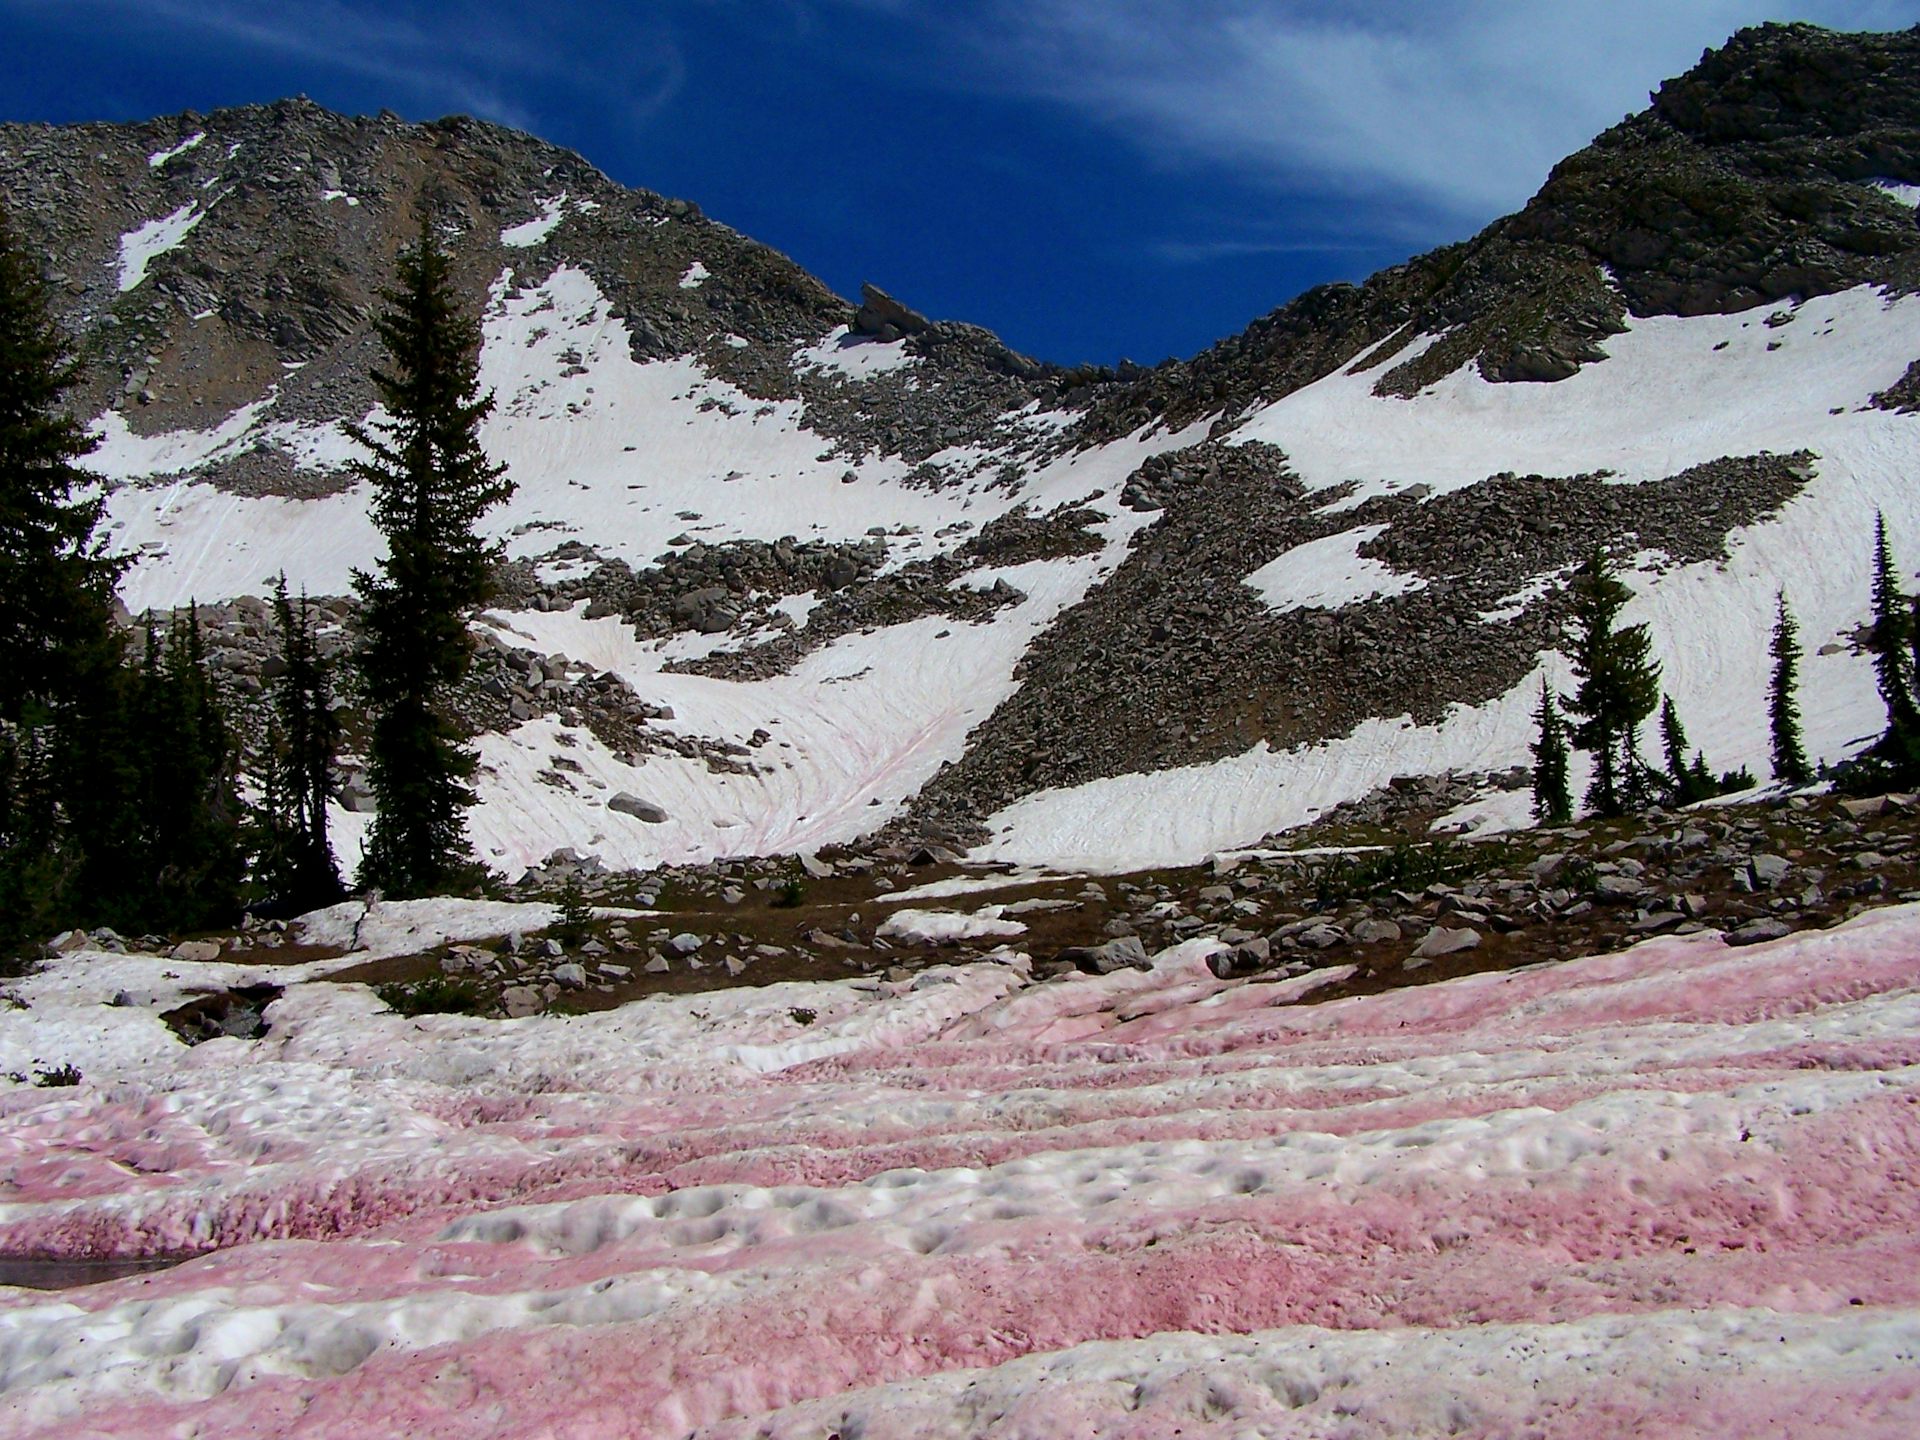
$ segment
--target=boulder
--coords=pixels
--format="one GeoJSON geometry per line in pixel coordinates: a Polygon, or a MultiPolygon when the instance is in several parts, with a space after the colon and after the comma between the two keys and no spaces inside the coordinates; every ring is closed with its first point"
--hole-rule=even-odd
{"type": "Polygon", "coordinates": [[[630,816],[645,823],[654,824],[665,823],[670,817],[665,810],[628,792],[619,792],[607,802],[607,808],[630,816]]]}
{"type": "Polygon", "coordinates": [[[1431,959],[1477,948],[1481,942],[1481,934],[1470,928],[1453,928],[1433,926],[1412,953],[1416,959],[1431,959]]]}
{"type": "Polygon", "coordinates": [[[584,989],[587,983],[587,976],[583,966],[575,962],[566,962],[554,968],[553,975],[554,981],[563,987],[569,989],[584,989]]]}
{"type": "Polygon", "coordinates": [[[543,1003],[539,992],[530,986],[510,986],[503,991],[501,998],[503,1008],[508,1018],[520,1018],[537,1013],[542,1007],[543,1003]]]}
{"type": "Polygon", "coordinates": [[[926,317],[912,310],[870,283],[862,286],[862,304],[854,319],[852,330],[857,334],[890,340],[927,330],[932,323],[926,317]]]}
{"type": "Polygon", "coordinates": [[[183,941],[174,946],[169,953],[171,959],[191,963],[208,963],[218,960],[222,952],[218,942],[207,940],[183,941]]]}
{"type": "Polygon", "coordinates": [[[1725,943],[1732,946],[1744,946],[1783,938],[1792,933],[1792,928],[1782,921],[1771,917],[1763,917],[1748,922],[1724,935],[1725,943]]]}
{"type": "Polygon", "coordinates": [[[1149,969],[1152,963],[1143,943],[1136,935],[1113,939],[1099,946],[1078,946],[1065,948],[1056,955],[1056,961],[1069,963],[1079,970],[1100,974],[1108,974],[1124,968],[1149,969]]]}

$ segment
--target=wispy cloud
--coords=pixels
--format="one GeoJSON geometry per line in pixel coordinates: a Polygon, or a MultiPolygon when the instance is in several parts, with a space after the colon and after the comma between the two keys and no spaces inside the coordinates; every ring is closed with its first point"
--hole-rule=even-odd
{"type": "Polygon", "coordinates": [[[684,81],[684,63],[668,25],[617,7],[592,7],[565,16],[508,6],[450,3],[440,0],[401,9],[369,0],[312,0],[296,5],[262,5],[236,0],[0,0],[0,10],[91,12],[134,32],[164,35],[176,43],[200,43],[217,52],[277,58],[321,71],[377,82],[403,103],[468,112],[512,126],[537,129],[541,116],[529,96],[558,86],[574,96],[590,96],[605,116],[639,124],[667,106],[684,81]]]}
{"type": "Polygon", "coordinates": [[[963,8],[932,0],[835,0],[842,4],[912,16],[961,61],[950,72],[973,86],[1053,100],[1104,126],[1161,165],[1212,168],[1266,186],[1340,193],[1455,218],[1487,218],[1524,200],[1555,160],[1641,104],[1652,82],[1679,71],[1742,25],[1792,17],[1848,28],[1892,28],[1920,21],[1920,0],[1554,0],[1390,0],[1361,7],[1335,0],[995,0],[963,8]]]}

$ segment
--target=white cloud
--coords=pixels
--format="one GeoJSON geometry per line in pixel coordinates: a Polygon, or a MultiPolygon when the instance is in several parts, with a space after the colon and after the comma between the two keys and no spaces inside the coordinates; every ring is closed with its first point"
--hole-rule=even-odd
{"type": "Polygon", "coordinates": [[[1439,0],[1353,5],[1324,0],[998,0],[972,8],[903,0],[842,0],[864,8],[913,13],[971,59],[968,80],[979,87],[1049,98],[1109,127],[1163,164],[1219,168],[1255,182],[1387,200],[1454,217],[1486,218],[1517,206],[1537,187],[1552,163],[1645,102],[1649,90],[1742,26],[1768,19],[1804,19],[1846,28],[1897,28],[1920,19],[1920,0],[1807,0],[1784,7],[1766,0],[1439,0]]]}

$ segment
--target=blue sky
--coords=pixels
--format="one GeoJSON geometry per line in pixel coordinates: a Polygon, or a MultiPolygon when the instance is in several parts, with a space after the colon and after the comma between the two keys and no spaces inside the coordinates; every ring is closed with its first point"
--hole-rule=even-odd
{"type": "Polygon", "coordinates": [[[710,214],[791,255],[849,297],[868,279],[932,315],[989,325],[1017,348],[1063,363],[1187,355],[1319,281],[1355,278],[1473,230],[1524,201],[1556,159],[1645,102],[1647,91],[1744,23],[1798,18],[1850,29],[1896,29],[1920,22],[1920,0],[1375,0],[638,0],[634,3],[477,0],[0,0],[0,119],[127,119],[304,94],[344,112],[391,109],[416,120],[462,111],[522,127],[579,152],[617,179],[697,201],[710,214]]]}

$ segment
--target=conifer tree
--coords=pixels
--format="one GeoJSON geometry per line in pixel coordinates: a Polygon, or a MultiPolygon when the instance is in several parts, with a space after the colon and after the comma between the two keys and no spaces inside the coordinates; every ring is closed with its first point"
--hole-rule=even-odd
{"type": "Polygon", "coordinates": [[[1676,707],[1670,696],[1663,696],[1659,716],[1663,750],[1668,778],[1677,792],[1685,791],[1689,769],[1687,754],[1688,740],[1676,707]]]}
{"type": "Polygon", "coordinates": [[[367,749],[369,782],[377,805],[359,881],[398,897],[423,895],[448,886],[467,856],[464,811],[475,798],[467,784],[476,764],[450,709],[450,694],[469,669],[473,650],[467,618],[490,595],[490,551],[475,532],[482,515],[512,493],[502,467],[487,461],[478,431],[494,402],[478,388],[478,325],[459,308],[449,263],[424,220],[416,243],[400,256],[396,285],[382,294],[387,307],[374,324],[389,359],[372,377],[388,418],[352,434],[368,453],[353,469],[373,487],[372,517],[388,543],[378,573],[355,572],[355,587],[362,603],[356,670],[373,721],[367,749]]]}
{"type": "Polygon", "coordinates": [[[1784,784],[1799,786],[1809,783],[1813,774],[1805,751],[1797,697],[1799,660],[1802,654],[1795,623],[1784,589],[1778,591],[1776,621],[1769,647],[1774,664],[1769,691],[1769,712],[1773,779],[1784,784]]]}
{"type": "Polygon", "coordinates": [[[112,626],[115,587],[126,562],[108,557],[97,531],[105,500],[81,494],[95,479],[79,463],[98,443],[64,407],[64,397],[79,381],[79,368],[67,340],[50,316],[41,277],[14,240],[4,212],[0,212],[0,720],[35,723],[67,701],[79,686],[98,683],[120,656],[119,640],[112,626]]]}
{"type": "Polygon", "coordinates": [[[1651,635],[1646,624],[1618,627],[1618,615],[1631,597],[1630,589],[1614,575],[1606,553],[1596,550],[1569,583],[1574,625],[1572,668],[1580,683],[1567,707],[1580,721],[1571,731],[1573,745],[1594,755],[1594,775],[1586,797],[1589,808],[1604,817],[1619,816],[1645,796],[1647,769],[1638,752],[1638,730],[1659,701],[1659,664],[1651,658],[1651,635]]]}
{"type": "Polygon", "coordinates": [[[109,837],[129,823],[116,755],[97,753],[98,741],[112,739],[122,642],[113,624],[115,586],[124,563],[107,556],[98,528],[104,501],[84,494],[94,479],[79,464],[97,444],[65,407],[65,395],[79,382],[78,364],[50,313],[38,267],[24,253],[0,211],[0,946],[69,921],[77,847],[109,837]]]}
{"type": "Polygon", "coordinates": [[[334,767],[340,726],[333,710],[330,667],[319,653],[311,605],[303,592],[296,606],[289,596],[284,572],[276,579],[273,602],[280,643],[281,672],[273,681],[274,720],[267,741],[260,807],[264,815],[256,876],[275,907],[296,913],[330,903],[344,890],[328,837],[327,804],[335,793],[334,767]]]}
{"type": "Polygon", "coordinates": [[[1912,659],[1908,650],[1911,622],[1886,528],[1884,514],[1877,511],[1872,582],[1872,625],[1868,644],[1874,656],[1877,683],[1894,733],[1905,735],[1920,729],[1920,711],[1916,711],[1912,659]]]}
{"type": "Polygon", "coordinates": [[[1532,813],[1537,822],[1554,825],[1567,823],[1572,817],[1572,803],[1569,782],[1569,757],[1565,726],[1550,688],[1543,676],[1539,704],[1535,711],[1536,739],[1531,751],[1534,759],[1532,813]]]}

